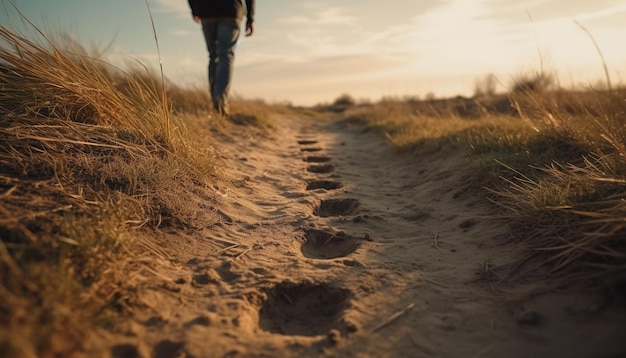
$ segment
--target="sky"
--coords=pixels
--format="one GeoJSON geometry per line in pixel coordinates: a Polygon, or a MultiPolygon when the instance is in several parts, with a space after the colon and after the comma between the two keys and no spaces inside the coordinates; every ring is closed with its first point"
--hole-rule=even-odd
{"type": "MultiPolygon", "coordinates": [[[[345,92],[357,99],[377,100],[383,97],[424,96],[448,97],[473,94],[475,82],[491,73],[495,74],[501,91],[507,90],[515,77],[542,70],[555,74],[563,87],[596,85],[605,79],[603,64],[593,41],[576,23],[581,24],[593,37],[603,54],[613,84],[624,83],[626,66],[626,3],[622,0],[392,0],[381,1],[345,0],[257,0],[254,36],[241,38],[236,53],[232,92],[245,98],[303,105],[331,102],[345,92]]],[[[146,0],[1,0],[0,24],[9,28],[15,24],[23,28],[11,2],[31,21],[45,31],[64,31],[85,45],[106,49],[104,59],[115,64],[137,61],[158,69],[159,58],[146,0]]],[[[182,86],[206,88],[208,57],[200,26],[192,21],[187,0],[147,0],[153,17],[165,75],[169,80],[182,86]]]]}

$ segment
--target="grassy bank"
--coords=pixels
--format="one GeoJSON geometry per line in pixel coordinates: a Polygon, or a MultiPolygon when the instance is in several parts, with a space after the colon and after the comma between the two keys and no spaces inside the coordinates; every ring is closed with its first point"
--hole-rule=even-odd
{"type": "MultiPolygon", "coordinates": [[[[93,327],[108,328],[127,313],[150,274],[145,268],[159,248],[151,239],[153,232],[181,226],[193,227],[199,219],[191,202],[198,201],[198,193],[219,180],[215,151],[210,142],[210,131],[228,125],[221,117],[209,116],[206,91],[184,89],[171,85],[163,86],[159,76],[140,66],[123,71],[89,55],[81,46],[66,39],[57,42],[42,35],[37,39],[28,38],[0,26],[0,191],[0,356],[36,357],[42,352],[73,352],[86,344],[93,327]]],[[[272,126],[271,111],[261,102],[237,101],[233,105],[234,119],[270,130],[272,126]]],[[[210,225],[210,218],[204,218],[203,225],[210,225]]]]}
{"type": "Polygon", "coordinates": [[[624,133],[626,129],[626,90],[602,91],[573,91],[519,86],[509,94],[442,100],[385,100],[372,105],[353,106],[344,112],[345,120],[361,122],[384,133],[392,145],[403,152],[438,151],[468,152],[468,165],[474,170],[467,180],[470,191],[488,191],[489,198],[501,207],[502,216],[510,223],[522,252],[519,264],[506,274],[510,277],[539,277],[562,279],[571,284],[605,284],[611,287],[623,284],[626,278],[625,204],[626,152],[624,133]]]}

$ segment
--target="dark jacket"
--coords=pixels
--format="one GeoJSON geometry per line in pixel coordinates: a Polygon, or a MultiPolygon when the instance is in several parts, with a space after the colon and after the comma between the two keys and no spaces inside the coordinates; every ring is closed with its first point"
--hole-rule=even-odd
{"type": "Polygon", "coordinates": [[[197,16],[201,18],[226,17],[232,17],[241,20],[245,12],[247,18],[247,22],[250,23],[254,21],[255,0],[245,0],[246,7],[244,10],[243,0],[188,0],[193,16],[197,16]]]}

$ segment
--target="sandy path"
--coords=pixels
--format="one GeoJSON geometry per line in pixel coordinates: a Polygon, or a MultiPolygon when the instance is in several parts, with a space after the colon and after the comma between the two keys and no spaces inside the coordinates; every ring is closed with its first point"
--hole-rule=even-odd
{"type": "MultiPolygon", "coordinates": [[[[450,153],[424,153],[421,157],[393,154],[379,134],[333,121],[285,120],[280,132],[269,139],[248,132],[217,137],[230,183],[215,190],[220,224],[193,229],[164,231],[158,239],[162,259],[153,267],[164,280],[149,288],[135,311],[136,321],[122,328],[112,339],[112,356],[199,357],[309,357],[324,356],[371,357],[566,357],[617,356],[626,352],[620,345],[624,324],[624,313],[600,308],[592,296],[568,293],[553,293],[532,298],[521,295],[502,294],[490,265],[506,263],[511,254],[505,225],[489,216],[494,211],[487,201],[464,192],[464,157],[450,153]]],[[[524,291],[529,285],[505,289],[524,291]]]]}

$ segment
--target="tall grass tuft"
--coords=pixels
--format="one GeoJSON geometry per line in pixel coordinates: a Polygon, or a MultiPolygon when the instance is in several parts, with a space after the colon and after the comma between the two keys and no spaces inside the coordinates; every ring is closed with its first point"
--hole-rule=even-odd
{"type": "Polygon", "coordinates": [[[132,306],[143,278],[140,259],[147,247],[142,230],[173,225],[194,226],[197,213],[188,205],[196,190],[208,185],[213,175],[215,154],[209,144],[197,146],[192,143],[182,124],[169,116],[161,83],[153,73],[140,65],[123,71],[87,54],[82,47],[64,37],[59,43],[42,34],[34,40],[0,25],[0,356],[21,357],[52,355],[64,356],[87,345],[93,326],[109,327],[132,306]]]}
{"type": "Polygon", "coordinates": [[[529,174],[518,173],[517,177],[509,182],[509,188],[501,191],[503,202],[507,202],[523,245],[528,249],[525,259],[534,263],[524,267],[534,273],[537,269],[552,276],[611,285],[626,283],[626,188],[626,104],[626,90],[605,92],[599,91],[574,92],[554,91],[537,96],[526,94],[514,99],[520,115],[531,125],[538,135],[548,135],[558,136],[567,149],[576,148],[574,156],[567,162],[554,161],[550,165],[538,167],[529,174]]]}

